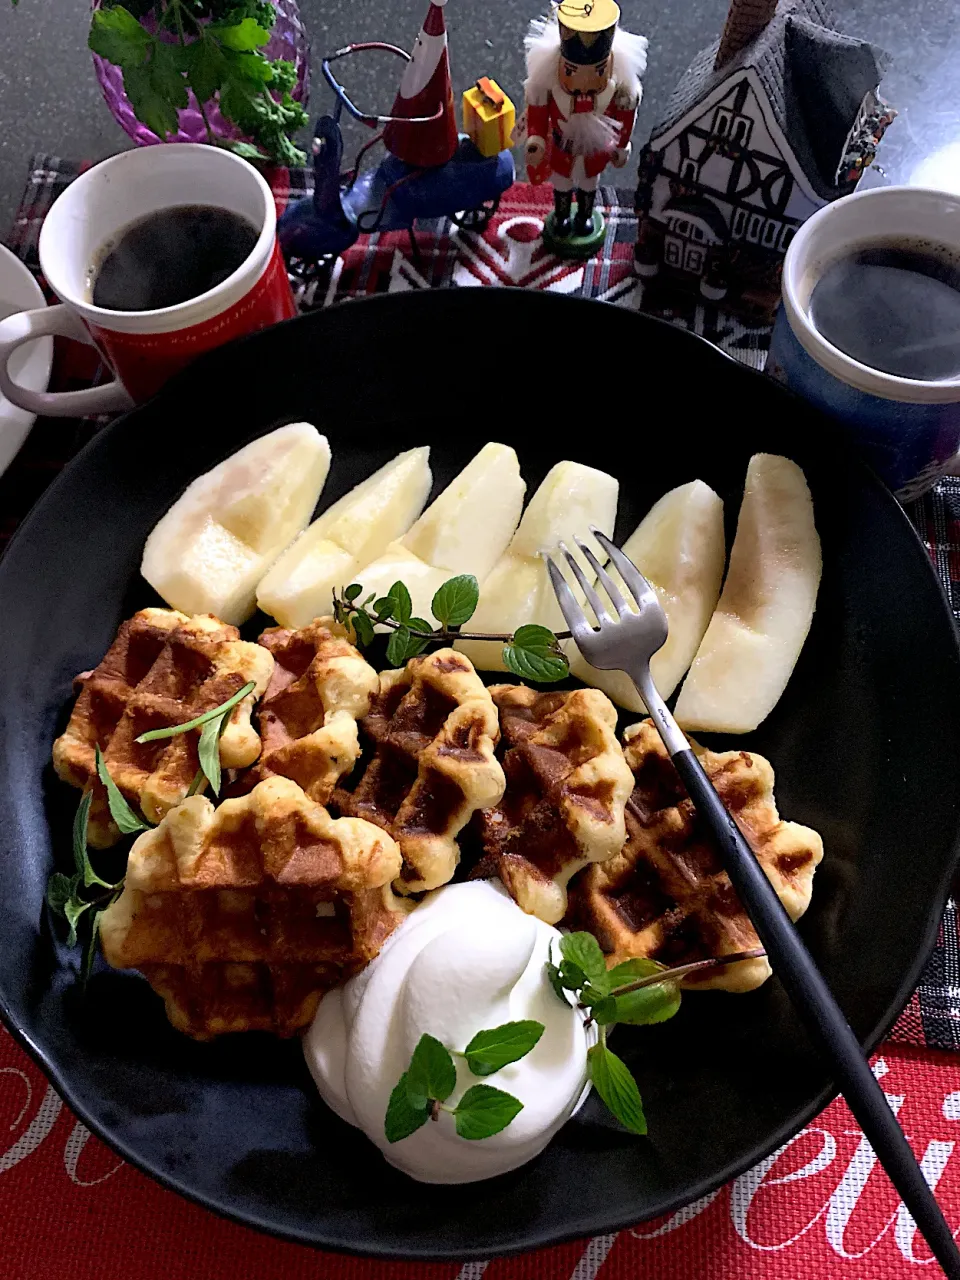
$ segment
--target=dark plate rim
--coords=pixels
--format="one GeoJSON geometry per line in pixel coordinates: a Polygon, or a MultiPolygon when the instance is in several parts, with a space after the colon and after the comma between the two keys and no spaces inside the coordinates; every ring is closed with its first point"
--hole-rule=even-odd
{"type": "MultiPolygon", "coordinates": [[[[384,1260],[443,1262],[486,1261],[547,1247],[592,1235],[618,1232],[654,1217],[672,1213],[713,1191],[761,1161],[807,1126],[839,1093],[831,1082],[813,1100],[744,1156],[659,1206],[656,1213],[643,1218],[613,1214],[607,1219],[572,1224],[563,1230],[536,1229],[503,1245],[481,1248],[467,1255],[444,1249],[381,1247],[376,1243],[320,1238],[315,1232],[280,1226],[254,1211],[241,1211],[191,1188],[176,1176],[150,1163],[75,1098],[65,1075],[21,1027],[0,988],[0,1020],[83,1124],[126,1162],[162,1186],[229,1221],[294,1244],[345,1255],[384,1260]]],[[[953,876],[960,861],[960,823],[953,839],[953,861],[945,868],[935,900],[931,903],[926,931],[912,965],[906,971],[882,1018],[860,1044],[869,1055],[886,1035],[909,1000],[934,947],[953,876]]],[[[853,457],[850,461],[902,529],[937,588],[938,601],[960,664],[960,639],[954,617],[922,540],[899,502],[865,462],[853,457]]],[[[71,459],[38,500],[10,539],[4,557],[59,500],[59,489],[68,483],[71,471],[124,426],[134,409],[103,428],[71,459]]],[[[698,345],[708,359],[728,361],[744,375],[764,379],[764,374],[739,362],[701,336],[654,317],[637,314],[639,321],[665,328],[698,345]]],[[[149,404],[155,405],[177,395],[182,382],[195,376],[208,357],[204,357],[172,379],[149,404]]],[[[352,301],[351,306],[391,309],[401,306],[404,295],[376,295],[352,301]]],[[[324,311],[287,320],[282,326],[309,326],[323,319],[324,311]]],[[[594,299],[549,295],[566,306],[594,306],[594,299]]],[[[515,287],[479,293],[513,294],[529,299],[543,297],[515,287]]],[[[232,350],[258,340],[256,333],[228,345],[232,350]]]]}

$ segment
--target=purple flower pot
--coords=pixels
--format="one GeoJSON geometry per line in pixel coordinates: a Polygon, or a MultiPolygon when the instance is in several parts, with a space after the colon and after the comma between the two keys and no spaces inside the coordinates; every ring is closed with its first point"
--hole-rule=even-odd
{"type": "MultiPolygon", "coordinates": [[[[296,83],[292,91],[293,98],[306,106],[309,95],[309,43],[301,18],[297,0],[272,0],[277,15],[269,43],[261,50],[271,60],[281,58],[293,63],[296,69],[296,83]]],[[[163,141],[136,117],[124,91],[121,68],[94,54],[93,58],[96,75],[107,103],[120,126],[139,145],[155,144],[163,141]]],[[[178,112],[179,126],[178,132],[165,141],[204,143],[208,141],[207,129],[193,93],[189,91],[189,106],[178,112]]],[[[206,104],[206,114],[215,137],[236,140],[244,139],[245,135],[221,115],[216,98],[206,104]]],[[[94,0],[94,8],[99,7],[99,0],[94,0]]]]}

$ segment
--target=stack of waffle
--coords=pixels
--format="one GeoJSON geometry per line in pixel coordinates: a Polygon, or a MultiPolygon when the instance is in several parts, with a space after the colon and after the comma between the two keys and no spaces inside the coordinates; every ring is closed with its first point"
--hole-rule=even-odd
{"type": "MultiPolygon", "coordinates": [[[[121,792],[157,826],[135,841],[123,893],[102,916],[103,951],[111,965],[140,969],[164,1000],[171,1023],[197,1038],[255,1028],[286,1036],[309,1023],[323,993],[369,963],[420,892],[447,884],[457,871],[464,835],[482,847],[471,874],[499,877],[525,912],[594,932],[612,963],[640,955],[670,965],[756,948],[756,936],[650,721],[634,725],[618,744],[615,707],[596,689],[540,693],[520,685],[485,686],[465,655],[445,648],[378,675],[332,619],[317,619],[301,630],[271,628],[253,645],[214,618],[146,608],[124,625],[99,667],[78,677],[79,695],[66,730],[54,745],[54,764],[65,781],[93,791],[89,835],[94,846],[108,846],[118,838],[96,770],[96,744],[121,792]],[[198,769],[197,730],[145,744],[134,741],[147,730],[181,724],[226,701],[250,680],[256,688],[233,709],[220,741],[221,764],[230,772],[228,797],[216,807],[202,795],[185,798],[198,769]],[[250,722],[258,699],[258,731],[250,722]]],[[[806,908],[823,846],[815,832],[780,819],[773,800],[773,770],[762,757],[744,752],[713,753],[695,749],[794,919],[806,908]]],[[[748,991],[770,974],[765,958],[711,970],[698,985],[748,991]]]]}

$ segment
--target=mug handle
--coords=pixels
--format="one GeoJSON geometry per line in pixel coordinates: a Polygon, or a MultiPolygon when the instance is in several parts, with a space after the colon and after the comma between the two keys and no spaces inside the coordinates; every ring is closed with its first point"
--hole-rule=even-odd
{"type": "Polygon", "coordinates": [[[15,350],[24,343],[46,335],[64,336],[96,346],[82,321],[71,308],[59,303],[49,307],[16,313],[0,321],[0,391],[11,403],[37,415],[74,417],[132,409],[134,402],[120,382],[115,380],[103,385],[86,389],[62,392],[33,391],[13,381],[8,370],[8,363],[15,350]]]}

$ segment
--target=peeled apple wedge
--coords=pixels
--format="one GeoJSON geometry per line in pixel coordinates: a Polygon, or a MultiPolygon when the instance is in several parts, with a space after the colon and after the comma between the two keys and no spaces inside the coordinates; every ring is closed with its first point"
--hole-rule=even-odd
{"type": "MultiPolygon", "coordinates": [[[[592,544],[588,528],[593,525],[610,536],[615,523],[619,482],[606,473],[571,461],[561,461],[551,469],[529,502],[510,545],[486,578],[480,581],[480,603],[469,624],[469,630],[510,634],[523,624],[535,623],[557,631],[564,625],[541,552],[555,552],[561,540],[577,553],[573,540],[576,535],[592,544]]],[[[457,641],[455,647],[465,653],[479,670],[504,670],[501,642],[457,641]]],[[[592,549],[602,555],[597,544],[592,549]]]]}
{"type": "MultiPolygon", "coordinates": [[[[665,699],[670,696],[691,665],[719,598],[725,560],[725,543],[722,500],[704,481],[696,480],[673,489],[657,501],[621,549],[652,584],[668,619],[668,640],[650,661],[655,685],[665,699]]],[[[598,670],[585,661],[572,640],[564,644],[572,674],[607,693],[614,702],[632,712],[645,713],[645,707],[632,681],[622,672],[598,670]]],[[[608,571],[626,601],[632,605],[632,598],[614,567],[607,565],[608,571]]]]}
{"type": "Polygon", "coordinates": [[[197,478],[159,521],[147,539],[141,567],[142,574],[170,606],[189,614],[209,613],[236,626],[254,614],[256,586],[275,558],[308,523],[328,474],[331,454],[327,439],[307,422],[284,426],[252,442],[208,472],[197,478]]]}
{"type": "Polygon", "coordinates": [[[792,461],[775,455],[757,454],[750,460],[729,567],[720,600],[677,701],[675,716],[684,729],[745,734],[757,727],[773,709],[787,685],[811,625],[821,574],[821,548],[814,521],[813,504],[802,470],[792,461]]]}
{"type": "Polygon", "coordinates": [[[411,591],[414,615],[429,619],[433,594],[449,577],[471,573],[481,582],[502,554],[516,529],[523,503],[525,488],[514,449],[498,443],[488,443],[439,495],[404,536],[387,547],[384,553],[356,573],[355,580],[362,584],[364,597],[373,591],[383,595],[400,578],[411,591]]]}
{"type": "Polygon", "coordinates": [[[432,485],[428,446],[403,452],[335,502],[286,549],[259,584],[256,603],[285,627],[303,627],[316,617],[332,613],[334,590],[353,583],[358,569],[383,553],[389,544],[407,532],[421,512],[432,485]]]}

